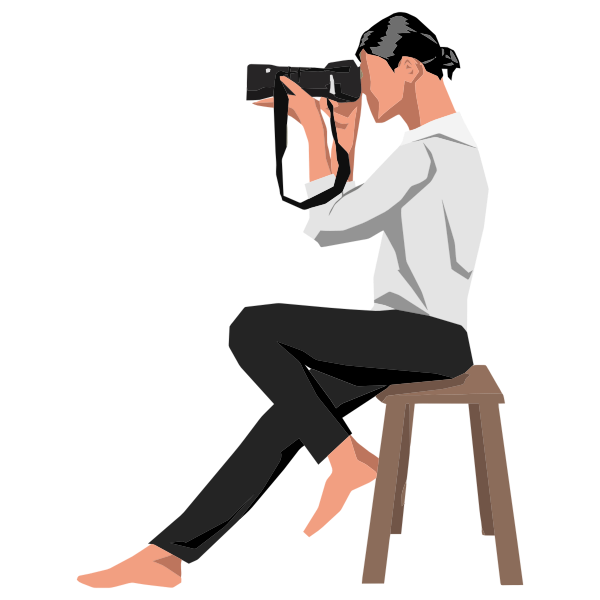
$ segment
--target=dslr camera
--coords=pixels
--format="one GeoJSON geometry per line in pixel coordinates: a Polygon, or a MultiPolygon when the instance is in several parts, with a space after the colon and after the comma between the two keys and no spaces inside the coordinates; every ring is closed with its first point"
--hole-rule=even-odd
{"type": "Polygon", "coordinates": [[[324,204],[341,193],[350,174],[350,165],[348,153],[339,143],[334,119],[332,100],[338,102],[355,102],[361,97],[361,84],[360,69],[353,60],[331,62],[324,68],[281,67],[267,64],[252,64],[248,65],[246,99],[254,101],[273,97],[275,132],[276,175],[282,200],[304,210],[324,204]],[[331,129],[335,144],[338,167],[333,187],[323,191],[307,201],[300,202],[284,195],[283,180],[283,158],[287,145],[286,129],[287,125],[289,100],[288,94],[294,94],[285,87],[281,79],[282,75],[295,82],[312,97],[326,98],[330,114],[331,129]]]}

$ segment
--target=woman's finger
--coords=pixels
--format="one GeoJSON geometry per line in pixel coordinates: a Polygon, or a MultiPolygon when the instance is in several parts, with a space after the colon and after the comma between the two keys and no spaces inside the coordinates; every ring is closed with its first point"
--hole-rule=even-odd
{"type": "Polygon", "coordinates": [[[282,75],[281,77],[281,81],[283,81],[284,85],[288,88],[294,93],[298,93],[298,91],[306,93],[295,81],[293,81],[282,75]]]}
{"type": "Polygon", "coordinates": [[[273,96],[269,98],[263,99],[252,103],[259,106],[269,107],[273,107],[274,105],[274,101],[273,96]]]}

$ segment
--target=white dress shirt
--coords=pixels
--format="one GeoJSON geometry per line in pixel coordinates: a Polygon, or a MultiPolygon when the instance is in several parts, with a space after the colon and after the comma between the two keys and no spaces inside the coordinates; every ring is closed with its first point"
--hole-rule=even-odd
{"type": "MultiPolygon", "coordinates": [[[[343,193],[325,204],[311,209],[305,233],[324,246],[366,239],[383,232],[380,251],[374,274],[374,310],[399,310],[428,315],[467,327],[467,299],[484,223],[488,188],[478,150],[459,113],[453,113],[406,132],[401,144],[364,184],[355,187],[354,182],[347,183],[343,193]]],[[[306,184],[309,199],[332,186],[336,178],[333,174],[306,184]]]]}

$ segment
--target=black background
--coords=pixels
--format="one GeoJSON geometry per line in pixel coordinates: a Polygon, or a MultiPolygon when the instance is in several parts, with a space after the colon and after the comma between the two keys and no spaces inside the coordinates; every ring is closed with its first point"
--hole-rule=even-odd
{"type": "MultiPolygon", "coordinates": [[[[77,551],[73,556],[73,575],[109,567],[140,550],[187,507],[270,405],[233,359],[226,344],[229,325],[245,305],[280,302],[369,309],[372,304],[372,276],[380,238],[323,249],[301,233],[308,215],[281,202],[275,181],[272,111],[244,102],[245,65],[263,62],[311,66],[354,56],[365,27],[365,14],[320,4],[312,17],[285,8],[254,5],[242,13],[213,15],[104,13],[77,34],[87,53],[81,86],[71,100],[73,113],[82,115],[73,143],[88,148],[71,167],[79,201],[64,208],[71,224],[69,235],[55,241],[63,251],[58,272],[70,288],[63,305],[74,326],[71,341],[74,355],[65,395],[77,402],[78,427],[71,434],[74,487],[68,519],[77,551]]],[[[342,513],[311,539],[301,533],[317,506],[329,463],[316,466],[299,441],[285,451],[279,468],[240,522],[198,562],[184,566],[184,587],[203,591],[207,583],[269,587],[275,582],[360,583],[373,485],[353,493],[342,513]]],[[[519,396],[509,367],[524,356],[520,345],[507,352],[515,310],[508,294],[512,256],[506,241],[502,163],[498,158],[498,102],[490,65],[499,31],[468,28],[471,13],[429,15],[451,31],[451,47],[465,73],[447,88],[479,145],[491,189],[486,226],[469,299],[469,332],[475,362],[488,365],[508,400],[501,413],[525,577],[528,572],[526,483],[524,467],[524,429],[519,421],[519,396]]],[[[415,418],[404,534],[391,540],[386,584],[394,586],[473,584],[490,588],[499,585],[493,538],[481,536],[466,406],[419,406],[415,418]]],[[[358,184],[364,182],[398,145],[407,126],[398,118],[376,127],[365,101],[358,140],[355,175],[358,184]]],[[[360,442],[377,454],[384,406],[374,399],[340,409],[340,421],[360,442]]],[[[285,158],[286,192],[301,200],[308,180],[306,142],[301,127],[289,118],[289,146],[285,158]]],[[[82,61],[69,46],[64,55],[82,61]]]]}

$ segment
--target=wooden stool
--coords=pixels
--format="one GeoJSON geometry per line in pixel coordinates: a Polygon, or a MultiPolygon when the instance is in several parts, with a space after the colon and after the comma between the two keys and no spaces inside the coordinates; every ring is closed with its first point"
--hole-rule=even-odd
{"type": "Polygon", "coordinates": [[[469,404],[471,426],[481,521],[483,535],[495,535],[501,585],[522,585],[522,577],[501,425],[498,405],[505,402],[503,396],[486,366],[477,364],[457,378],[436,381],[391,385],[377,396],[386,406],[385,417],[363,575],[363,583],[384,583],[390,535],[401,533],[414,408],[415,404],[469,404]]]}

